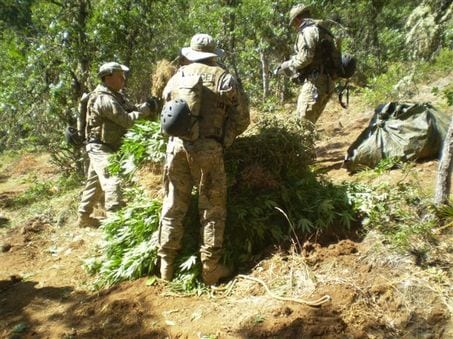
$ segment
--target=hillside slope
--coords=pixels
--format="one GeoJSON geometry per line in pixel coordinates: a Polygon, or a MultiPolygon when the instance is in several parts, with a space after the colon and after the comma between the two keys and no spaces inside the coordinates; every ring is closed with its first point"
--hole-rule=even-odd
{"type": "MultiPolygon", "coordinates": [[[[295,247],[288,251],[275,248],[260,262],[243,277],[238,277],[230,291],[215,291],[211,295],[185,296],[172,292],[164,282],[144,278],[99,291],[92,290],[94,279],[82,267],[82,262],[100,245],[101,231],[96,229],[80,229],[76,227],[74,209],[78,201],[77,190],[52,202],[43,199],[44,206],[26,211],[11,205],[11,200],[33,184],[33,178],[54,178],[58,170],[46,163],[47,155],[26,154],[3,163],[0,175],[0,214],[12,220],[13,227],[0,227],[0,337],[25,338],[37,337],[54,338],[252,338],[256,337],[279,338],[337,338],[341,337],[364,338],[414,337],[445,338],[453,337],[451,286],[453,254],[450,228],[438,230],[436,244],[429,244],[429,255],[423,257],[417,252],[402,252],[392,248],[381,234],[374,232],[364,233],[359,229],[343,235],[333,233],[305,242],[300,252],[295,247]],[[300,302],[314,300],[327,295],[332,299],[319,307],[312,307],[300,302]],[[274,293],[294,300],[281,301],[269,295],[260,280],[274,293]]],[[[400,169],[387,171],[381,175],[349,175],[340,165],[348,146],[368,123],[372,109],[359,104],[360,98],[352,97],[350,109],[344,110],[333,100],[319,122],[320,136],[317,165],[332,181],[395,182],[411,179],[400,169]]],[[[428,161],[413,166],[411,173],[428,192],[433,188],[437,161],[428,161]]],[[[420,98],[428,98],[432,84],[426,84],[419,92],[420,98]]],[[[442,80],[451,83],[450,75],[442,80]]]]}

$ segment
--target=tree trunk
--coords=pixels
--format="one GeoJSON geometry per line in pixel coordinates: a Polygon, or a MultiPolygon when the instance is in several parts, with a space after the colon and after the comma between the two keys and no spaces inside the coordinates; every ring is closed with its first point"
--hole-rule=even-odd
{"type": "Polygon", "coordinates": [[[263,91],[262,95],[263,99],[266,99],[269,95],[269,62],[265,53],[261,49],[260,53],[260,57],[262,74],[262,81],[263,91]]]}
{"type": "Polygon", "coordinates": [[[437,176],[437,180],[434,201],[435,205],[447,204],[449,199],[451,180],[452,163],[453,145],[453,119],[452,117],[449,127],[444,143],[441,158],[439,164],[437,176]]]}
{"type": "Polygon", "coordinates": [[[86,31],[87,33],[87,24],[89,16],[90,6],[90,0],[79,0],[78,5],[78,10],[76,18],[77,22],[76,28],[77,36],[77,44],[73,47],[77,49],[77,71],[71,71],[75,83],[74,96],[75,103],[79,100],[83,93],[88,91],[88,82],[90,59],[86,31]]]}
{"type": "Polygon", "coordinates": [[[370,40],[371,48],[378,61],[378,69],[382,72],[384,68],[383,64],[380,39],[380,35],[379,34],[382,28],[379,25],[376,19],[381,14],[383,6],[383,0],[371,0],[369,23],[371,31],[370,32],[370,40]]]}
{"type": "Polygon", "coordinates": [[[237,65],[236,52],[236,42],[234,32],[235,28],[236,18],[234,12],[231,12],[229,16],[229,21],[228,19],[229,25],[229,34],[226,36],[229,36],[228,40],[228,44],[229,52],[231,63],[235,77],[238,79],[240,79],[239,73],[237,65]]]}

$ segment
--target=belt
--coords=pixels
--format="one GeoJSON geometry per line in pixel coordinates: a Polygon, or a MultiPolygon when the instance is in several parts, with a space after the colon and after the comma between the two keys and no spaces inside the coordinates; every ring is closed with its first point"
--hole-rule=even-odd
{"type": "Polygon", "coordinates": [[[87,138],[87,143],[103,144],[102,143],[102,142],[99,138],[95,137],[91,137],[87,138]]]}

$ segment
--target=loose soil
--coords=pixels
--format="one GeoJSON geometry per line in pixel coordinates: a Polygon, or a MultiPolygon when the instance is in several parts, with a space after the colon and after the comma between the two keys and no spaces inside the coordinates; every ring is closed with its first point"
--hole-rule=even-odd
{"type": "MultiPolygon", "coordinates": [[[[239,273],[262,280],[274,294],[294,298],[294,301],[280,301],[270,296],[262,285],[250,279],[237,278],[230,293],[219,291],[199,296],[185,296],[172,293],[165,282],[159,280],[150,286],[148,278],[123,283],[97,292],[92,289],[94,278],[83,269],[82,263],[97,247],[101,238],[101,230],[76,228],[74,216],[61,226],[39,213],[19,226],[6,228],[0,224],[0,337],[5,338],[453,338],[451,283],[453,255],[450,229],[440,230],[438,243],[430,250],[431,256],[421,259],[417,253],[400,253],[391,249],[379,234],[372,232],[365,235],[359,230],[346,235],[335,234],[306,241],[298,251],[296,246],[286,251],[276,248],[250,271],[239,273]],[[315,300],[327,294],[332,300],[319,307],[306,306],[301,300],[315,300]]],[[[340,166],[347,147],[367,124],[371,114],[363,110],[343,110],[334,102],[330,102],[319,123],[320,141],[317,148],[319,169],[336,182],[358,180],[349,174],[340,166]]],[[[14,217],[7,200],[23,191],[32,183],[17,178],[26,178],[37,173],[43,177],[53,177],[57,170],[47,162],[47,155],[25,155],[11,164],[0,168],[0,217],[14,217]]],[[[428,191],[433,189],[437,160],[414,165],[413,171],[420,182],[428,191]]],[[[382,177],[360,178],[367,181],[380,180],[395,182],[408,179],[402,170],[394,170],[382,177]]],[[[154,186],[159,182],[155,175],[141,180],[154,186]]]]}

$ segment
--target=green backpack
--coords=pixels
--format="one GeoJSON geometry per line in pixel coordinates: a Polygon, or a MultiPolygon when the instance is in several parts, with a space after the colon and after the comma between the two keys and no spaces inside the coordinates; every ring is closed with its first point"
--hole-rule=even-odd
{"type": "Polygon", "coordinates": [[[199,138],[199,130],[198,121],[200,112],[203,86],[203,82],[201,76],[197,75],[185,75],[179,71],[177,79],[176,77],[177,85],[171,90],[171,96],[172,100],[165,104],[161,117],[161,127],[164,132],[169,135],[179,137],[185,140],[194,141],[199,138]],[[171,110],[175,108],[175,113],[179,116],[173,116],[171,110]],[[187,105],[189,112],[184,108],[183,102],[187,105]]]}

